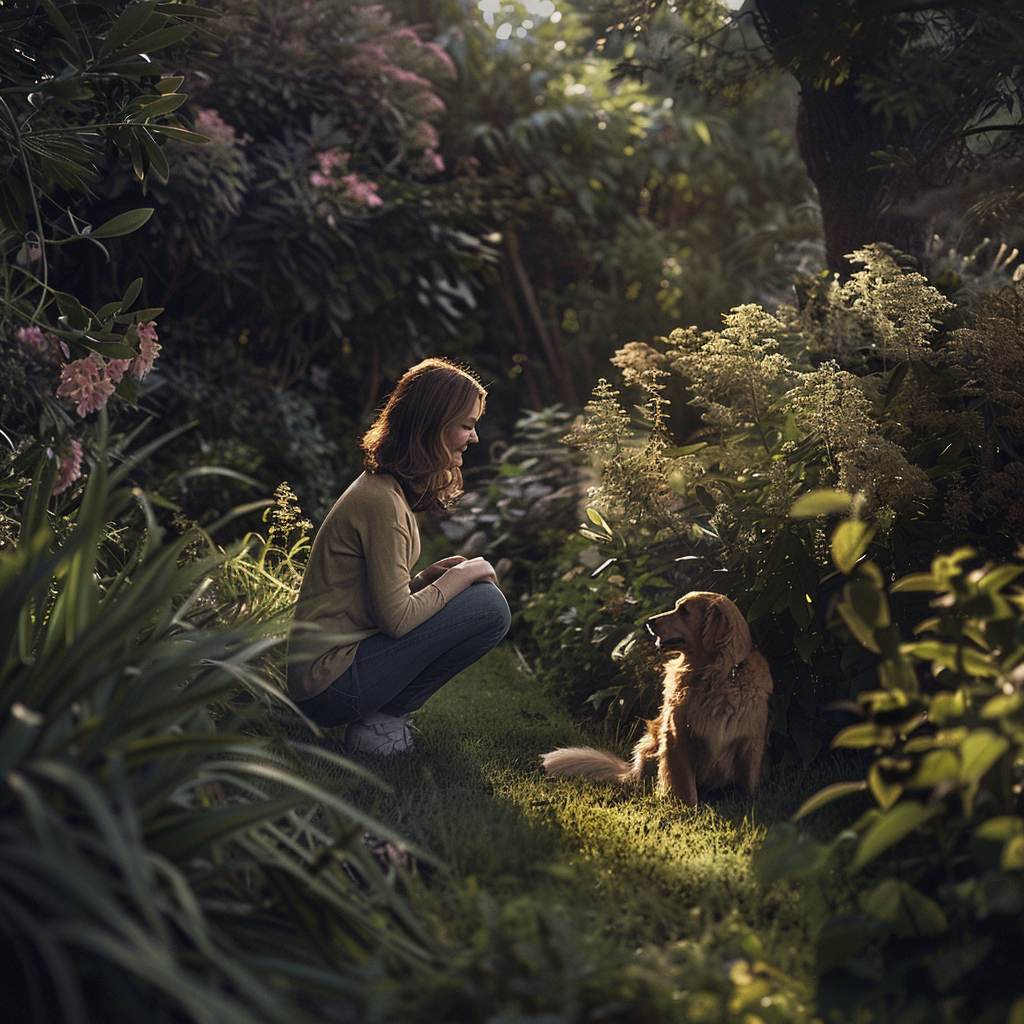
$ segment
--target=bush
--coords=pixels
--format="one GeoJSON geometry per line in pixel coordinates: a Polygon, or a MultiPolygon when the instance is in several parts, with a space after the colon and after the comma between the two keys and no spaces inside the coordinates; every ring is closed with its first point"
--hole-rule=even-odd
{"type": "Polygon", "coordinates": [[[820,279],[802,288],[800,305],[769,312],[754,304],[733,309],[719,331],[675,330],[660,349],[638,342],[624,347],[612,358],[628,388],[642,396],[638,421],[630,417],[617,390],[603,381],[568,441],[591,454],[601,480],[591,499],[609,555],[617,555],[611,540],[630,555],[616,563],[626,601],[640,601],[653,564],[672,585],[660,596],[667,607],[683,589],[709,588],[727,593],[741,605],[776,675],[776,733],[804,763],[814,757],[840,720],[826,708],[869,685],[875,668],[860,649],[827,633],[826,622],[840,582],[828,566],[827,513],[853,505],[858,518],[870,523],[871,554],[886,575],[924,567],[936,549],[960,535],[998,556],[1009,552],[1003,522],[1013,522],[1023,392],[1011,369],[1019,359],[1024,285],[1009,283],[985,298],[957,308],[893,251],[876,245],[851,257],[864,266],[847,281],[820,279]],[[819,487],[835,490],[839,504],[795,517],[789,513],[798,495],[819,487]],[[701,414],[697,424],[671,405],[681,399],[701,414]],[[1002,506],[990,525],[979,510],[1002,506]]]}
{"type": "Polygon", "coordinates": [[[974,549],[964,548],[932,561],[930,572],[907,575],[886,589],[877,565],[861,561],[850,575],[838,610],[844,628],[880,659],[877,687],[858,695],[864,720],[840,730],[831,745],[866,752],[868,764],[864,779],[832,785],[804,803],[795,820],[850,793],[868,794],[872,805],[825,845],[789,826],[775,832],[755,860],[761,879],[799,878],[817,910],[817,996],[821,1006],[896,1021],[934,1020],[964,1022],[1019,1020],[1024,1012],[1024,986],[1017,963],[1024,908],[1024,592],[1016,583],[1024,565],[982,562],[974,549]],[[908,592],[931,595],[932,616],[917,625],[907,641],[886,596],[908,592]],[[855,906],[832,907],[826,897],[834,871],[855,874],[870,869],[855,906]]]}
{"type": "MultiPolygon", "coordinates": [[[[162,544],[149,503],[142,491],[124,486],[126,464],[108,474],[102,457],[93,466],[85,486],[58,517],[47,509],[55,470],[42,459],[21,514],[19,538],[0,552],[0,618],[11,627],[0,638],[0,765],[0,934],[8,954],[1,968],[9,1015],[24,1021],[178,1019],[243,1023],[323,1019],[313,1007],[359,1007],[367,1000],[375,964],[399,973],[433,971],[441,953],[358,839],[366,829],[389,834],[343,799],[347,786],[373,781],[361,768],[309,743],[277,735],[257,699],[233,700],[238,691],[278,703],[284,699],[255,667],[260,656],[279,639],[280,619],[247,625],[236,604],[233,629],[202,626],[203,620],[231,617],[215,596],[223,561],[195,530],[173,543],[162,544]],[[335,782],[320,783],[309,765],[332,761],[335,782]]],[[[261,558],[254,568],[273,568],[273,559],[261,558]]]]}

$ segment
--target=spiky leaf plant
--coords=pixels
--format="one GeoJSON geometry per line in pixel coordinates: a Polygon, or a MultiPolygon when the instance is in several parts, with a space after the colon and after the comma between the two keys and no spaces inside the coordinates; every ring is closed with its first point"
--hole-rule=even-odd
{"type": "Polygon", "coordinates": [[[146,509],[145,497],[124,485],[124,466],[108,474],[101,458],[92,470],[74,515],[60,523],[47,508],[52,483],[44,464],[29,491],[17,545],[0,551],[0,818],[0,942],[9,953],[0,960],[0,979],[9,1020],[107,1021],[298,1022],[324,1019],[324,1013],[359,1012],[372,974],[377,992],[389,971],[415,972],[437,963],[437,948],[359,840],[366,830],[390,834],[343,799],[346,786],[373,782],[364,770],[312,744],[268,736],[231,714],[209,712],[235,689],[262,685],[253,659],[275,641],[271,627],[211,630],[190,622],[215,563],[181,557],[191,537],[164,544],[151,526],[131,553],[110,549],[113,527],[135,500],[146,509]],[[329,784],[318,783],[308,765],[315,758],[339,763],[329,784]]]}

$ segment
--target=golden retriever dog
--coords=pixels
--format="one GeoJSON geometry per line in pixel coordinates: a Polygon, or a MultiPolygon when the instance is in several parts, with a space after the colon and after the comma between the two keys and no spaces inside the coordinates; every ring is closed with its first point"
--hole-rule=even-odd
{"type": "Polygon", "coordinates": [[[559,748],[541,756],[547,773],[561,777],[577,775],[596,780],[639,781],[649,766],[656,766],[659,792],[694,806],[701,792],[734,783],[753,793],[758,787],[769,724],[768,702],[773,686],[767,660],[753,647],[749,626],[734,602],[720,594],[698,591],[683,595],[672,611],[653,616],[646,624],[658,647],[681,652],[665,665],[662,706],[658,717],[648,722],[647,732],[633,747],[631,765],[610,752],[586,747],[559,748]]]}

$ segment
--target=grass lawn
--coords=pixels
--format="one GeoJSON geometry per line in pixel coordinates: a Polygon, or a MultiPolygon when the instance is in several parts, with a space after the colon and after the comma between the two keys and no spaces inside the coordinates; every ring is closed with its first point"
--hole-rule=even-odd
{"type": "MultiPolygon", "coordinates": [[[[780,976],[770,988],[786,988],[789,1004],[805,995],[810,983],[808,928],[796,891],[781,885],[764,888],[753,877],[750,858],[772,823],[788,818],[803,799],[824,784],[820,774],[771,779],[754,800],[733,793],[695,809],[629,787],[546,777],[538,756],[551,747],[582,742],[627,750],[629,742],[581,731],[536,678],[520,668],[507,642],[441,689],[416,716],[417,748],[411,754],[363,760],[388,785],[387,791],[363,786],[349,797],[437,860],[405,883],[413,905],[454,948],[481,948],[503,943],[492,933],[503,932],[512,947],[526,934],[534,944],[567,946],[542,955],[575,958],[612,970],[625,969],[639,957],[663,957],[683,948],[697,950],[720,971],[761,960],[780,976]]],[[[790,1013],[763,1019],[806,1019],[790,1013]]],[[[707,1020],[734,1019],[713,1014],[707,1020]]]]}

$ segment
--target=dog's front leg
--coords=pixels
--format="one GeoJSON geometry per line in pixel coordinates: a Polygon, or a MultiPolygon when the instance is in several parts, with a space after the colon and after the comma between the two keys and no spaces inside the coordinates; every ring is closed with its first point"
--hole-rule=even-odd
{"type": "Polygon", "coordinates": [[[763,750],[763,745],[745,741],[741,745],[736,758],[736,780],[745,787],[752,796],[757,790],[764,774],[762,770],[763,750]]]}
{"type": "Polygon", "coordinates": [[[662,736],[659,763],[659,788],[663,795],[671,795],[691,806],[696,806],[698,799],[696,784],[695,753],[688,728],[684,726],[677,730],[674,722],[662,736]]]}

